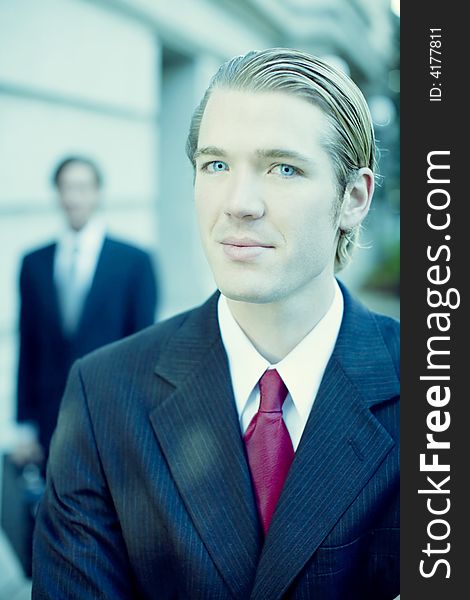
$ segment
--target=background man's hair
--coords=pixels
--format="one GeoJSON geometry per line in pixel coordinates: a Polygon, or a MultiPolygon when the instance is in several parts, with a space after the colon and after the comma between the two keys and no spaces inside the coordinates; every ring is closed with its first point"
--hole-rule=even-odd
{"type": "MultiPolygon", "coordinates": [[[[272,48],[235,57],[222,65],[212,79],[201,102],[193,114],[186,146],[187,155],[195,168],[194,154],[197,148],[200,125],[210,95],[216,89],[226,89],[248,91],[279,91],[302,97],[319,107],[324,113],[330,125],[330,134],[322,143],[333,161],[338,187],[338,201],[333,218],[338,218],[344,193],[348,184],[354,181],[358,168],[368,167],[374,171],[376,167],[376,145],[371,115],[363,94],[349,77],[329,64],[307,53],[287,48],[272,48]]],[[[334,268],[338,271],[349,262],[351,252],[358,240],[360,225],[350,231],[340,231],[334,268]]]]}
{"type": "Polygon", "coordinates": [[[97,164],[91,159],[87,157],[83,156],[76,155],[67,157],[61,161],[55,168],[52,175],[52,181],[55,187],[59,188],[59,182],[61,174],[69,165],[76,163],[87,165],[93,171],[96,182],[97,187],[101,188],[103,184],[103,176],[101,171],[97,164]]]}

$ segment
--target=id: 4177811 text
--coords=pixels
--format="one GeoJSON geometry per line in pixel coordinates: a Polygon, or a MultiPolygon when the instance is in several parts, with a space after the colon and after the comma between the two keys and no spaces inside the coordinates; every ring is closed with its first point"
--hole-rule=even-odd
{"type": "Polygon", "coordinates": [[[432,102],[440,102],[442,99],[442,86],[441,82],[442,70],[442,30],[439,28],[431,28],[429,31],[429,61],[430,75],[433,79],[432,85],[429,91],[429,100],[432,102]]]}

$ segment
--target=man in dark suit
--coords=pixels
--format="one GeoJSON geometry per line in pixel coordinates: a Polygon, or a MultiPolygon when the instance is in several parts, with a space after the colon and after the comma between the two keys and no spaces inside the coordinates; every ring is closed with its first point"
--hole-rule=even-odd
{"type": "Polygon", "coordinates": [[[140,249],[108,237],[103,222],[96,216],[103,177],[95,163],[84,157],[71,157],[64,160],[57,166],[53,177],[68,226],[58,241],[30,253],[23,260],[20,277],[21,308],[20,313],[20,343],[17,416],[19,421],[30,421],[38,427],[40,445],[46,456],[55,425],[70,366],[78,358],[99,347],[134,333],[154,322],[156,303],[156,286],[153,267],[149,255],[140,249]]]}
{"type": "Polygon", "coordinates": [[[39,510],[34,549],[33,598],[108,599],[154,598],[279,600],[284,598],[330,600],[392,600],[399,592],[398,445],[399,433],[398,326],[394,320],[372,313],[352,297],[333,275],[347,260],[358,229],[368,211],[374,187],[374,134],[365,99],[349,78],[308,54],[288,49],[272,49],[236,57],[220,68],[192,120],[187,149],[195,169],[195,200],[202,240],[219,289],[204,305],[82,359],[72,369],[52,446],[46,495],[39,510]]]}

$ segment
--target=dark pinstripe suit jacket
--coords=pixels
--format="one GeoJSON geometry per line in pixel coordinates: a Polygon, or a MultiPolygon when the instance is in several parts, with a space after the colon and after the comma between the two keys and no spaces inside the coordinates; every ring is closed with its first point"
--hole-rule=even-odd
{"type": "Polygon", "coordinates": [[[398,414],[398,326],[395,321],[369,312],[344,290],[345,312],[339,336],[264,543],[258,519],[224,351],[217,322],[216,294],[202,307],[162,323],[94,353],[76,363],[70,376],[51,450],[47,490],[40,507],[35,534],[33,568],[33,599],[200,599],[277,600],[282,598],[322,600],[392,600],[399,592],[398,562],[399,542],[398,493],[399,489],[398,414]]]}

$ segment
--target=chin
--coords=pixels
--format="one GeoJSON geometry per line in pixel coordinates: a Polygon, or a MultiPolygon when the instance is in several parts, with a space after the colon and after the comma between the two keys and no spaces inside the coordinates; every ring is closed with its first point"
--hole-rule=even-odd
{"type": "Polygon", "coordinates": [[[76,231],[78,231],[83,228],[86,223],[86,219],[85,219],[80,215],[73,215],[69,214],[68,217],[68,223],[71,228],[76,231]]]}
{"type": "Polygon", "coordinates": [[[233,264],[223,261],[222,263],[213,261],[211,265],[215,281],[218,288],[224,296],[234,301],[259,304],[269,303],[278,300],[282,293],[279,279],[264,266],[247,264],[233,264]]]}
{"type": "Polygon", "coordinates": [[[276,300],[278,295],[273,291],[269,291],[262,289],[259,285],[255,286],[236,284],[225,284],[221,283],[218,287],[222,294],[229,299],[234,301],[258,304],[270,303],[276,300]]]}

